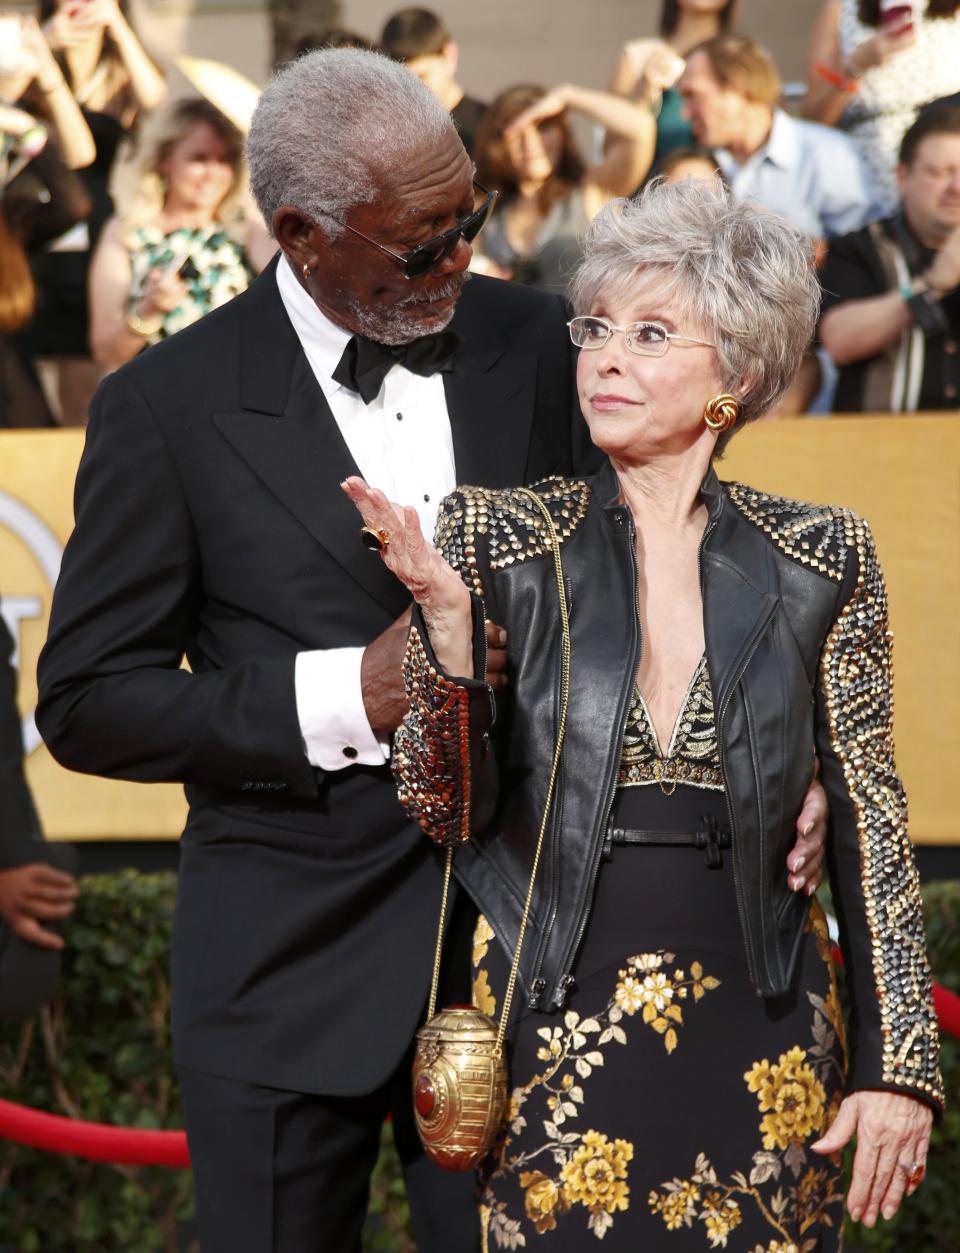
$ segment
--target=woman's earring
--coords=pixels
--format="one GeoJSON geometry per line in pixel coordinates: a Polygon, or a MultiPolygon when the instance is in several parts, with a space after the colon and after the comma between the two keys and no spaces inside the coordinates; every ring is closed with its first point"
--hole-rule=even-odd
{"type": "Polygon", "coordinates": [[[308,282],[310,277],[310,269],[308,263],[303,263],[302,271],[304,282],[308,282]]]}
{"type": "Polygon", "coordinates": [[[708,401],[704,408],[703,419],[708,428],[712,431],[719,434],[728,430],[737,423],[740,413],[740,405],[736,398],[728,393],[723,393],[708,401]]]}

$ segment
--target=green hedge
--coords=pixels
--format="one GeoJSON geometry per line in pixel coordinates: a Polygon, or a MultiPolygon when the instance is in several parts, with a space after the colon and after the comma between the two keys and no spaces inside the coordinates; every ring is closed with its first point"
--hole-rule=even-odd
{"type": "MultiPolygon", "coordinates": [[[[78,906],[68,926],[62,995],[38,1018],[22,1027],[0,1026],[0,1096],[34,1107],[114,1124],[147,1128],[173,1128],[181,1125],[168,1036],[169,990],[167,964],[175,880],[173,874],[145,875],[127,871],[115,875],[85,877],[78,906]]],[[[148,1253],[196,1248],[188,1234],[193,1200],[189,1171],[118,1168],[2,1145],[0,1149],[0,1253],[148,1253]]],[[[960,1242],[960,1049],[956,1040],[944,1042],[946,1088],[953,1101],[942,1126],[935,1131],[927,1180],[894,1220],[873,1230],[849,1228],[845,1247],[877,1253],[952,1253],[960,1242]]],[[[371,1253],[415,1253],[396,1157],[387,1132],[374,1180],[364,1247],[371,1253]]],[[[960,994],[960,883],[932,885],[924,892],[928,937],[937,978],[960,994]]]]}

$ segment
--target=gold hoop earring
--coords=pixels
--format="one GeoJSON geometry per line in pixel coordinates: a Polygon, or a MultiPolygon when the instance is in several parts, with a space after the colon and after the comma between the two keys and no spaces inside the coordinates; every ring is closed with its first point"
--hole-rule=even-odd
{"type": "Polygon", "coordinates": [[[735,425],[740,415],[740,406],[735,397],[728,393],[723,393],[708,401],[704,408],[703,419],[708,428],[717,434],[725,432],[735,425]]]}

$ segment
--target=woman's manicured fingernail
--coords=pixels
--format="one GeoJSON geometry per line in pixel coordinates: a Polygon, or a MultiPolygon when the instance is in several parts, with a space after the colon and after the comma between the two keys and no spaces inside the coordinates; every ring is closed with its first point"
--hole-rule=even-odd
{"type": "Polygon", "coordinates": [[[806,888],[806,892],[808,896],[812,896],[816,890],[816,885],[811,881],[806,888]]]}
{"type": "Polygon", "coordinates": [[[507,634],[505,630],[501,629],[499,632],[498,639],[501,646],[505,646],[507,641],[507,634]]]}
{"type": "Polygon", "coordinates": [[[806,862],[805,856],[800,856],[796,861],[793,867],[794,873],[799,873],[802,869],[806,862]]]}
{"type": "Polygon", "coordinates": [[[802,830],[802,835],[806,837],[812,833],[814,826],[813,820],[809,820],[802,830]]]}
{"type": "Polygon", "coordinates": [[[806,882],[805,878],[802,875],[796,882],[794,886],[794,891],[798,892],[802,890],[806,882]]]}
{"type": "Polygon", "coordinates": [[[882,1211],[885,1219],[889,1221],[894,1216],[897,1207],[892,1205],[888,1205],[882,1211]]]}

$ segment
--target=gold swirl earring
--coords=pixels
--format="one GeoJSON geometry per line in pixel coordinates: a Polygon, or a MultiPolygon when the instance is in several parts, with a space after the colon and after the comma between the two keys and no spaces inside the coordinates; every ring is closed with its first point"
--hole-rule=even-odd
{"type": "Polygon", "coordinates": [[[310,269],[308,263],[304,263],[302,269],[303,278],[305,282],[309,282],[310,276],[310,269]]]}
{"type": "Polygon", "coordinates": [[[703,413],[703,420],[710,430],[718,434],[725,432],[735,425],[740,415],[740,405],[736,398],[728,393],[722,393],[706,403],[703,413]]]}

